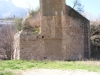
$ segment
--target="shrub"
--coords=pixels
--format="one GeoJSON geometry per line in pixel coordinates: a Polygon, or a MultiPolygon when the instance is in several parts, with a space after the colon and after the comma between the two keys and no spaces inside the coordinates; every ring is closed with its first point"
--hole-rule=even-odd
{"type": "Polygon", "coordinates": [[[92,58],[96,59],[100,59],[100,23],[98,22],[92,22],[90,26],[90,30],[91,40],[91,54],[92,58]]]}
{"type": "Polygon", "coordinates": [[[16,28],[17,31],[21,31],[23,27],[22,22],[23,19],[21,18],[16,18],[14,22],[14,24],[16,28]]]}

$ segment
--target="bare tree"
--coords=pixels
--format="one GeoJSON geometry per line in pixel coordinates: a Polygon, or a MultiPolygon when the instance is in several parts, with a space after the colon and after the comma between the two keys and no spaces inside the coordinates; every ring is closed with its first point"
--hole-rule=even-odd
{"type": "Polygon", "coordinates": [[[74,2],[73,9],[74,9],[79,12],[83,12],[84,11],[83,8],[85,6],[82,5],[80,0],[74,0],[73,4],[74,2]]]}
{"type": "Polygon", "coordinates": [[[91,38],[90,36],[91,42],[91,54],[92,58],[99,59],[100,59],[100,19],[95,20],[97,21],[92,21],[90,24],[90,30],[91,38]]]}
{"type": "Polygon", "coordinates": [[[4,49],[7,59],[11,59],[13,55],[13,41],[14,33],[14,29],[12,25],[6,25],[2,27],[0,33],[0,48],[4,49]]]}

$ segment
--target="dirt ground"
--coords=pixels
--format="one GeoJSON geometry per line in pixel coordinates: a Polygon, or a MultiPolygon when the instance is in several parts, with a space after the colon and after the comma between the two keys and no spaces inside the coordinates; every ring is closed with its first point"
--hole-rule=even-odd
{"type": "Polygon", "coordinates": [[[32,69],[30,70],[21,71],[20,74],[23,75],[100,75],[100,72],[91,72],[83,70],[72,70],[74,71],[70,70],[63,70],[49,69],[32,69]]]}

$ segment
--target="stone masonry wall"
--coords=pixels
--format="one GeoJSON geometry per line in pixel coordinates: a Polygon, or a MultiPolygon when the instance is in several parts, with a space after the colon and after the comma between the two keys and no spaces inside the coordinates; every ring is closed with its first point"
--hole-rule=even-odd
{"type": "Polygon", "coordinates": [[[41,28],[40,33],[36,34],[33,34],[31,30],[33,28],[29,29],[25,29],[20,32],[20,33],[15,35],[15,44],[14,59],[34,60],[77,60],[88,59],[90,56],[89,32],[89,21],[77,12],[70,7],[65,5],[65,0],[40,0],[40,7],[41,14],[40,19],[41,17],[41,22],[40,26],[41,28]]]}
{"type": "Polygon", "coordinates": [[[45,51],[44,47],[44,43],[43,38],[41,35],[37,34],[33,34],[33,32],[32,31],[28,31],[27,33],[27,30],[23,30],[25,31],[22,31],[19,33],[14,36],[16,36],[15,43],[15,47],[16,49],[14,51],[14,56],[15,54],[14,59],[18,59],[31,60],[35,59],[34,60],[36,59],[37,60],[43,60],[44,56],[44,51],[45,53],[44,49],[45,51]]]}
{"type": "Polygon", "coordinates": [[[62,44],[62,18],[63,8],[64,8],[63,6],[65,2],[63,1],[65,0],[58,0],[60,1],[56,0],[47,0],[43,1],[45,0],[40,0],[41,8],[41,33],[44,37],[44,41],[45,45],[44,44],[45,48],[45,57],[49,60],[61,60],[63,59],[62,44]]]}
{"type": "Polygon", "coordinates": [[[64,17],[65,19],[64,18],[63,31],[63,44],[64,56],[65,54],[64,59],[67,60],[77,60],[88,59],[90,56],[90,48],[89,44],[90,46],[89,41],[90,41],[89,38],[90,40],[89,35],[89,21],[84,17],[70,7],[68,6],[66,6],[66,11],[64,12],[66,12],[64,17]]]}

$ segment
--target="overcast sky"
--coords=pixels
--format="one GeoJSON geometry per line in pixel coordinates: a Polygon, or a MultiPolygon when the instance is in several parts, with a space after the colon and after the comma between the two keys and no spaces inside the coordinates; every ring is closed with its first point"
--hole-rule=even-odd
{"type": "MultiPolygon", "coordinates": [[[[80,0],[82,5],[84,5],[84,11],[89,14],[90,14],[95,17],[96,17],[100,16],[100,8],[99,10],[100,6],[100,0],[80,0]]],[[[26,7],[31,7],[35,9],[35,8],[39,7],[39,0],[12,0],[14,4],[18,6],[19,7],[28,8],[26,7]]],[[[70,6],[73,6],[73,1],[75,0],[66,0],[66,4],[70,6]]]]}

